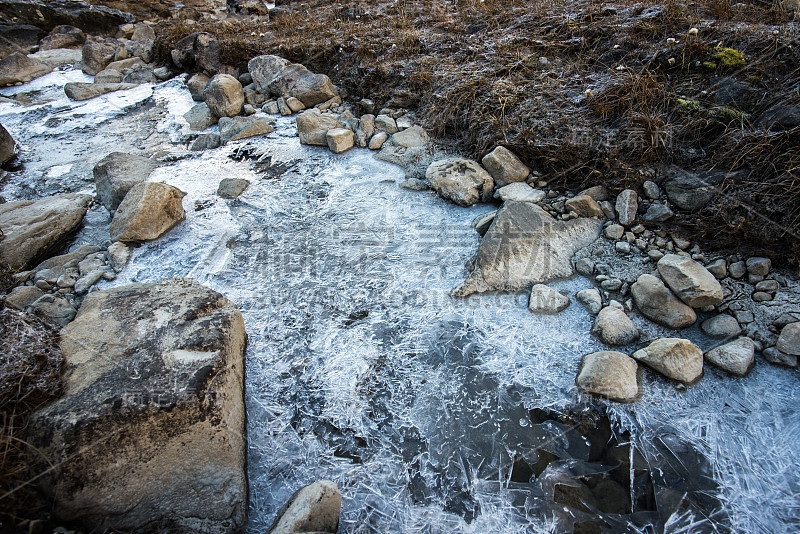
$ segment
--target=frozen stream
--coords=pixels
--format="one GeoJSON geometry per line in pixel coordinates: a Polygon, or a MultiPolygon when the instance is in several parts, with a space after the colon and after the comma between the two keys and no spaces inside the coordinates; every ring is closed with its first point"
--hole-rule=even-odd
{"type": "MultiPolygon", "coordinates": [[[[32,84],[0,91],[4,95],[34,89],[51,102],[26,107],[0,102],[0,120],[24,146],[25,167],[1,191],[8,200],[74,190],[93,191],[91,168],[100,158],[132,141],[118,125],[136,123],[136,113],[151,105],[168,110],[152,127],[169,146],[168,164],[151,177],[185,190],[186,221],[162,238],[137,248],[125,272],[104,287],[176,277],[192,277],[227,296],[242,309],[248,333],[246,392],[249,443],[250,533],[264,532],[285,500],[300,486],[324,478],[336,481],[343,494],[341,532],[453,532],[496,533],[569,531],[573,522],[593,518],[552,501],[554,482],[609,470],[589,461],[589,442],[571,426],[554,420],[536,420],[528,410],[581,413],[597,410],[611,418],[620,440],[627,429],[650,472],[656,505],[626,514],[602,513],[615,532],[782,532],[800,529],[800,414],[796,407],[797,372],[770,366],[760,359],[751,375],[739,380],[707,367],[703,380],[682,392],[653,373],[644,373],[644,399],[625,406],[579,397],[574,381],[581,355],[604,348],[589,333],[593,318],[574,300],[574,293],[591,285],[581,276],[552,285],[569,292],[573,305],[557,316],[536,316],[527,311],[527,295],[493,295],[453,301],[447,293],[465,277],[464,264],[480,242],[469,221],[491,207],[460,208],[428,192],[417,193],[398,188],[404,172],[359,148],[342,155],[298,144],[292,119],[277,119],[277,133],[202,153],[190,153],[179,144],[185,131],[179,118],[192,102],[179,79],[81,103],[67,102],[60,87],[79,73],[56,72],[32,84]],[[517,458],[535,465],[539,448],[556,457],[537,478],[519,481],[512,468],[517,458]],[[252,184],[236,202],[216,197],[220,178],[247,178],[252,184]]],[[[74,244],[104,240],[108,216],[95,207],[74,244]]],[[[636,316],[636,324],[653,336],[665,333],[636,316]]],[[[695,331],[692,338],[703,347],[709,344],[695,331]]]]}

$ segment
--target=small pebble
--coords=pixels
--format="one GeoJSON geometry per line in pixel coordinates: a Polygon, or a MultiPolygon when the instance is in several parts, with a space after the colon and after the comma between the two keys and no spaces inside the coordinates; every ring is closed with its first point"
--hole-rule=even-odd
{"type": "Polygon", "coordinates": [[[764,302],[771,301],[774,297],[769,293],[757,291],[752,296],[753,301],[758,302],[764,302]]]}
{"type": "Polygon", "coordinates": [[[734,278],[734,279],[738,279],[742,278],[747,271],[746,264],[742,261],[738,261],[731,264],[728,269],[730,276],[734,278]]]}
{"type": "Polygon", "coordinates": [[[757,283],[755,287],[756,291],[770,292],[771,291],[777,291],[778,287],[778,282],[775,280],[764,280],[757,283]]]}
{"type": "MultiPolygon", "coordinates": [[[[751,311],[743,310],[734,311],[734,316],[740,324],[748,324],[754,322],[754,316],[751,311]]],[[[733,309],[733,305],[729,308],[733,309]]]]}

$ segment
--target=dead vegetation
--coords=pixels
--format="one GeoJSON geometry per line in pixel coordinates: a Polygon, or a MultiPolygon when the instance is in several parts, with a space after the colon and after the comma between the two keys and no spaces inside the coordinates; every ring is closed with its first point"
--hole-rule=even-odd
{"type": "Polygon", "coordinates": [[[800,256],[800,198],[797,186],[800,158],[791,143],[799,134],[796,128],[776,136],[759,128],[757,120],[771,106],[798,98],[798,25],[773,2],[716,0],[687,4],[675,0],[607,3],[590,0],[545,2],[539,0],[369,1],[340,3],[283,0],[269,22],[230,17],[223,22],[179,17],[161,22],[158,31],[158,56],[166,64],[172,44],[193,31],[209,31],[221,36],[225,63],[244,69],[249,58],[264,53],[277,54],[329,75],[355,101],[368,97],[381,106],[412,109],[437,138],[474,157],[481,157],[499,143],[513,150],[554,188],[573,189],[602,182],[614,191],[639,184],[670,163],[691,170],[745,171],[748,180],[726,183],[722,194],[700,213],[682,213],[667,229],[678,229],[712,249],[740,248],[744,242],[750,250],[795,264],[800,256]],[[720,86],[732,83],[746,89],[723,102],[720,86]]]}
{"type": "Polygon", "coordinates": [[[32,477],[29,467],[29,456],[36,453],[25,441],[29,416],[36,410],[59,395],[62,389],[62,375],[64,360],[57,342],[57,329],[32,316],[3,308],[0,312],[0,395],[0,531],[5,532],[27,531],[26,523],[32,519],[40,520],[47,516],[47,504],[29,483],[32,477]]]}

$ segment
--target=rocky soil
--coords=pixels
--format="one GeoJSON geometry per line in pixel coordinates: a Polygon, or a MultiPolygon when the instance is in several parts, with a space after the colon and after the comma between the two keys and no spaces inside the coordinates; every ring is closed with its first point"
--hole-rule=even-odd
{"type": "MultiPolygon", "coordinates": [[[[503,294],[523,294],[529,314],[562,317],[575,300],[592,318],[585,332],[600,349],[578,355],[568,373],[584,406],[614,411],[614,403],[648,403],[649,388],[687,391],[703,381],[744,380],[756,367],[769,366],[796,377],[800,350],[800,282],[798,278],[793,148],[755,183],[771,147],[786,147],[800,130],[796,102],[757,97],[763,87],[791,89],[796,26],[785,18],[795,5],[690,8],[678,4],[597,7],[580,4],[556,26],[554,13],[530,30],[536,10],[520,3],[444,6],[425,15],[419,5],[374,3],[343,9],[291,2],[268,8],[263,2],[193,3],[62,2],[44,3],[0,0],[6,49],[0,56],[2,193],[0,212],[0,261],[4,276],[6,313],[61,329],[57,344],[65,359],[61,397],[27,416],[22,425],[32,474],[50,504],[3,518],[4,526],[28,531],[58,525],[131,531],[165,527],[202,532],[239,532],[248,524],[244,374],[247,319],[227,297],[187,277],[114,286],[139,248],[152,252],[187,224],[187,212],[207,209],[212,201],[188,200],[171,175],[182,162],[221,153],[252,162],[262,176],[282,180],[288,167],[274,166],[248,144],[290,135],[303,145],[323,148],[333,165],[360,150],[404,169],[406,179],[397,185],[415,196],[476,211],[472,226],[477,244],[447,301],[471,304],[503,294]],[[633,144],[583,145],[564,136],[566,127],[616,139],[627,133],[633,144]],[[172,126],[173,104],[153,97],[153,87],[193,100],[172,126]],[[711,46],[711,37],[729,36],[736,18],[750,22],[739,41],[711,46]],[[398,25],[393,41],[377,40],[377,27],[388,19],[398,25]],[[581,291],[559,290],[557,282],[579,276],[587,279],[581,291]],[[311,29],[321,30],[310,47],[288,41],[311,29]],[[752,49],[767,38],[775,51],[755,62],[752,49]],[[439,68],[428,60],[449,48],[454,52],[439,68]],[[536,97],[522,86],[527,77],[544,87],[536,97]],[[448,81],[441,78],[469,65],[476,70],[448,81]],[[52,165],[56,148],[70,165],[52,165]],[[606,29],[614,26],[622,41],[614,45],[606,29]],[[554,86],[553,73],[573,82],[554,86]],[[527,116],[533,103],[548,110],[527,116]],[[476,44],[492,31],[496,40],[476,44]],[[486,94],[496,109],[486,112],[486,94]],[[730,164],[732,149],[742,156],[730,164]]],[[[633,467],[629,449],[627,477],[609,484],[556,470],[560,455],[511,460],[509,479],[536,486],[553,501],[580,513],[559,528],[614,528],[612,515],[657,510],[658,506],[630,502],[658,491],[637,489],[634,478],[656,472],[633,467]],[[603,500],[612,489],[623,494],[611,504],[603,500]]],[[[270,532],[337,532],[343,497],[335,482],[322,480],[298,490],[275,516],[270,532]]],[[[213,189],[232,206],[246,206],[250,180],[219,176],[213,189]]],[[[692,512],[717,514],[725,505],[700,499],[685,504],[692,512]]],[[[480,514],[463,503],[455,507],[468,523],[480,514]]],[[[607,446],[590,457],[616,467],[607,446]]],[[[546,425],[525,409],[524,424],[546,425]]],[[[2,410],[11,414],[19,400],[8,399],[2,410]]],[[[723,529],[728,519],[713,517],[710,524],[723,529]]]]}

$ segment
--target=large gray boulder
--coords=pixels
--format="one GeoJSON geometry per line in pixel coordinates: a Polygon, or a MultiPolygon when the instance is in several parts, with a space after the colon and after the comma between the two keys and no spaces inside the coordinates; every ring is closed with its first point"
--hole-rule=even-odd
{"type": "Polygon", "coordinates": [[[633,353],[633,358],[646,364],[668,378],[687,384],[691,384],[702,378],[703,368],[703,351],[689,340],[674,338],[663,338],[655,341],[646,347],[633,353]]]}
{"type": "Polygon", "coordinates": [[[453,157],[431,162],[426,171],[426,178],[432,187],[441,196],[462,206],[468,207],[479,201],[488,202],[494,183],[491,175],[476,162],[465,158],[453,157]]]}
{"type": "Polygon", "coordinates": [[[663,185],[667,195],[672,204],[683,210],[692,211],[703,208],[719,193],[715,184],[719,183],[723,175],[706,173],[698,174],[687,171],[676,166],[672,166],[666,171],[667,175],[663,185]]]}
{"type": "Polygon", "coordinates": [[[261,55],[255,57],[248,62],[248,69],[257,90],[264,94],[269,94],[270,90],[270,85],[275,81],[282,70],[291,63],[287,60],[276,55],[261,55]]]}
{"type": "Polygon", "coordinates": [[[83,72],[89,75],[95,75],[104,69],[114,60],[116,52],[116,46],[112,44],[101,43],[101,42],[88,41],[82,48],[82,58],[81,67],[83,72]]]}
{"type": "Polygon", "coordinates": [[[51,72],[52,68],[44,62],[31,58],[24,54],[19,52],[14,52],[0,61],[0,87],[28,82],[51,72]]]}
{"type": "Polygon", "coordinates": [[[0,0],[0,18],[7,20],[17,20],[26,24],[31,24],[43,29],[49,31],[60,25],[68,25],[96,33],[102,33],[114,31],[119,25],[134,22],[136,18],[131,14],[103,6],[96,6],[80,0],[0,0]]]}
{"type": "Polygon", "coordinates": [[[631,292],[637,307],[645,317],[655,322],[674,329],[684,328],[690,326],[696,322],[696,314],[692,308],[681,301],[670,291],[658,277],[648,274],[642,274],[631,287],[631,292]]]}
{"type": "Polygon", "coordinates": [[[342,128],[342,124],[331,114],[324,114],[315,108],[303,112],[298,115],[296,119],[298,134],[301,143],[311,145],[328,146],[327,137],[328,130],[342,128]]]}
{"type": "Polygon", "coordinates": [[[182,199],[185,193],[170,185],[154,182],[145,182],[134,185],[127,194],[115,213],[110,226],[109,230],[112,241],[132,242],[140,242],[154,240],[166,233],[186,218],[182,204],[182,199]]]}
{"type": "Polygon", "coordinates": [[[170,56],[174,64],[182,71],[190,71],[194,70],[205,71],[213,75],[219,72],[222,68],[220,56],[220,45],[216,36],[206,32],[195,32],[178,41],[170,51],[170,56]]]}
{"type": "Polygon", "coordinates": [[[339,519],[341,508],[341,495],[337,486],[333,481],[321,480],[300,489],[289,499],[279,511],[273,524],[267,532],[268,534],[323,533],[335,534],[338,529],[339,519]]]}
{"type": "Polygon", "coordinates": [[[245,332],[241,313],[229,300],[192,280],[181,279],[131,285],[88,294],[74,321],[61,331],[60,346],[66,359],[65,396],[33,414],[29,439],[38,452],[31,459],[42,464],[41,472],[55,465],[40,481],[59,520],[79,523],[89,530],[143,531],[148,528],[170,531],[221,533],[238,532],[245,527],[247,508],[245,421],[243,387],[245,332]]]}
{"type": "Polygon", "coordinates": [[[525,202],[508,201],[502,206],[473,257],[466,266],[470,273],[466,280],[450,294],[455,297],[465,297],[471,294],[495,291],[519,291],[531,284],[546,283],[552,280],[572,276],[574,271],[570,260],[577,250],[590,244],[599,237],[603,224],[597,219],[584,218],[567,221],[555,221],[536,205],[525,202]]]}
{"type": "Polygon", "coordinates": [[[661,258],[657,264],[658,271],[666,283],[678,298],[693,308],[699,308],[720,303],[723,299],[722,289],[716,278],[704,267],[690,258],[675,254],[668,254],[661,258]]]}
{"type": "Polygon", "coordinates": [[[204,90],[204,96],[205,102],[214,114],[218,117],[232,117],[238,115],[242,111],[244,104],[244,95],[242,85],[237,79],[230,75],[224,74],[217,74],[209,81],[204,90]]]}
{"type": "Polygon", "coordinates": [[[98,197],[103,205],[112,213],[116,210],[132,187],[147,180],[151,173],[161,165],[159,161],[141,156],[119,152],[113,152],[104,157],[93,169],[94,180],[98,197]]]}
{"type": "Polygon", "coordinates": [[[0,166],[13,158],[15,154],[15,147],[16,145],[14,140],[10,133],[0,123],[0,166]]]}
{"type": "Polygon", "coordinates": [[[301,64],[287,64],[272,80],[268,86],[270,94],[279,97],[294,97],[300,100],[305,106],[309,108],[338,96],[338,92],[326,75],[313,73],[301,64]]]}
{"type": "Polygon", "coordinates": [[[121,83],[96,83],[70,82],[65,85],[64,89],[67,96],[72,99],[78,101],[86,100],[121,90],[127,90],[135,88],[139,84],[121,83]]]}
{"type": "Polygon", "coordinates": [[[0,204],[0,228],[5,236],[0,241],[0,265],[16,269],[23,269],[76,229],[83,220],[91,200],[90,195],[72,194],[62,194],[41,199],[9,202],[0,204]]]}
{"type": "Polygon", "coordinates": [[[497,187],[501,187],[510,183],[524,181],[530,173],[529,168],[522,163],[516,155],[504,147],[498,146],[491,152],[482,158],[481,162],[492,177],[497,187]]]}
{"type": "Polygon", "coordinates": [[[614,351],[602,351],[586,355],[582,358],[581,365],[575,383],[582,392],[598,395],[620,402],[628,402],[636,400],[640,397],[641,393],[638,380],[638,365],[635,360],[622,353],[614,351]]]}

